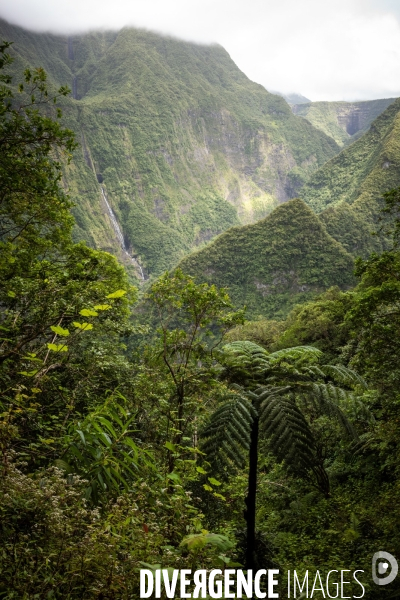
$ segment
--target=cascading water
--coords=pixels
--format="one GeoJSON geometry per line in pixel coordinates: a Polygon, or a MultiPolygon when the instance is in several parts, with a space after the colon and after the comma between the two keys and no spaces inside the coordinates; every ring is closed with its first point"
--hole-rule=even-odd
{"type": "Polygon", "coordinates": [[[113,211],[109,203],[104,189],[102,185],[100,185],[102,196],[107,208],[114,230],[120,243],[122,249],[134,266],[136,267],[140,274],[140,276],[143,281],[146,279],[142,268],[138,261],[133,257],[129,253],[126,247],[123,235],[117,220],[113,211]]]}

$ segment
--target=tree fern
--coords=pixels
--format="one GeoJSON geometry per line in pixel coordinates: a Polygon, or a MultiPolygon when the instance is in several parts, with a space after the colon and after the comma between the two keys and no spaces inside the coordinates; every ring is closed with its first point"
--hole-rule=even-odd
{"type": "Polygon", "coordinates": [[[365,388],[365,382],[355,372],[340,365],[318,365],[323,353],[315,347],[302,346],[281,350],[271,354],[251,341],[235,341],[225,346],[219,354],[219,359],[224,368],[223,375],[240,392],[231,396],[215,412],[202,432],[203,448],[214,468],[226,472],[245,467],[247,453],[249,458],[249,470],[245,517],[247,522],[246,568],[252,569],[256,563],[254,555],[255,539],[258,444],[259,436],[265,437],[277,460],[284,463],[294,474],[310,479],[325,495],[329,495],[329,479],[310,427],[300,407],[313,408],[317,413],[327,415],[339,422],[348,435],[356,436],[354,430],[341,407],[354,402],[353,387],[365,388]]]}
{"type": "Polygon", "coordinates": [[[230,394],[225,402],[215,411],[206,427],[200,432],[203,440],[202,449],[207,455],[214,468],[219,472],[230,472],[245,467],[246,460],[250,445],[250,436],[251,426],[256,415],[256,411],[248,399],[237,394],[230,394]]]}
{"type": "Polygon", "coordinates": [[[231,382],[240,382],[241,386],[234,384],[239,391],[239,395],[234,395],[214,413],[203,433],[205,451],[217,469],[243,468],[246,453],[249,447],[251,416],[259,421],[261,436],[269,440],[269,445],[277,460],[282,461],[293,471],[302,472],[319,464],[315,452],[315,444],[311,430],[300,408],[312,408],[318,415],[326,415],[339,423],[347,435],[356,438],[355,431],[345,413],[357,402],[353,390],[341,386],[366,388],[365,381],[355,372],[341,365],[318,365],[323,353],[319,349],[308,346],[300,346],[277,351],[270,354],[252,341],[235,341],[225,346],[220,354],[221,361],[225,368],[225,374],[231,382]],[[243,404],[247,396],[247,405],[243,404]],[[242,412],[245,405],[247,412],[242,412]]]}
{"type": "Polygon", "coordinates": [[[312,433],[304,417],[294,401],[294,397],[288,386],[282,388],[271,388],[261,391],[259,398],[260,406],[259,413],[260,433],[268,439],[270,447],[279,462],[283,461],[294,471],[299,470],[303,472],[312,466],[314,462],[315,445],[312,433]]]}

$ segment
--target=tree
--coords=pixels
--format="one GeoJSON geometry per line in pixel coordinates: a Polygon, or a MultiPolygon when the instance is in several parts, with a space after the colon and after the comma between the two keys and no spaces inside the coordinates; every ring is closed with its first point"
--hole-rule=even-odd
{"type": "Polygon", "coordinates": [[[384,194],[385,204],[382,215],[388,215],[389,219],[382,217],[383,224],[381,230],[391,237],[391,248],[380,254],[373,253],[367,260],[358,259],[356,263],[356,274],[361,280],[355,291],[353,304],[346,316],[346,326],[352,331],[352,351],[354,364],[365,373],[368,378],[377,388],[382,396],[392,397],[397,395],[399,375],[398,357],[400,349],[400,188],[395,188],[384,194]]]}
{"type": "Polygon", "coordinates": [[[330,492],[328,475],[325,470],[321,449],[316,442],[306,416],[309,410],[331,417],[339,421],[346,433],[351,436],[355,434],[339,403],[354,397],[351,389],[357,386],[366,387],[363,379],[353,371],[340,365],[319,365],[322,352],[313,347],[296,347],[278,351],[271,354],[253,342],[237,341],[225,346],[220,357],[225,369],[225,375],[232,384],[232,394],[214,413],[202,433],[203,442],[202,448],[217,471],[228,473],[245,466],[247,456],[249,467],[245,517],[247,525],[246,556],[246,568],[257,569],[257,559],[255,554],[256,524],[257,467],[260,439],[267,439],[269,448],[279,462],[284,462],[289,470],[297,476],[306,478],[328,497],[330,492]]]}
{"type": "Polygon", "coordinates": [[[0,201],[0,408],[4,422],[11,428],[18,424],[19,437],[13,440],[14,449],[25,454],[29,468],[47,465],[63,452],[63,437],[70,421],[86,415],[93,397],[103,398],[120,383],[130,370],[121,349],[121,339],[128,331],[129,303],[136,299],[135,290],[128,283],[125,271],[110,254],[72,243],[73,218],[70,213],[71,202],[61,184],[63,162],[68,162],[75,147],[74,133],[60,125],[61,112],[55,105],[59,98],[69,93],[68,88],[62,87],[53,93],[49,92],[44,69],[26,70],[23,83],[16,87],[6,71],[12,60],[7,51],[11,43],[0,44],[0,201]]]}
{"type": "MultiPolygon", "coordinates": [[[[178,269],[172,274],[167,272],[154,283],[148,295],[148,300],[154,311],[154,321],[158,324],[159,350],[167,377],[171,383],[172,391],[165,414],[166,420],[167,441],[174,445],[181,444],[184,435],[197,412],[194,399],[199,393],[211,384],[213,377],[213,352],[220,343],[225,333],[233,326],[243,321],[243,311],[232,311],[233,307],[226,290],[217,288],[213,285],[195,283],[194,279],[178,269]]],[[[169,473],[174,469],[174,456],[172,450],[169,454],[169,473]]]]}

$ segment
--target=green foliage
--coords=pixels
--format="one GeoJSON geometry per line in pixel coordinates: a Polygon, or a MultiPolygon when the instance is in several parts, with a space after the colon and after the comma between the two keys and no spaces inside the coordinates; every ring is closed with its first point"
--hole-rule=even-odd
{"type": "Polygon", "coordinates": [[[340,244],[327,234],[325,227],[318,218],[302,201],[295,199],[280,206],[270,215],[258,223],[239,228],[234,228],[223,234],[207,247],[190,255],[180,263],[180,268],[185,272],[194,276],[200,281],[206,281],[221,286],[226,286],[236,306],[246,305],[251,316],[263,315],[270,318],[282,317],[297,303],[308,299],[332,285],[337,285],[344,289],[353,283],[353,260],[340,244]]]}
{"type": "Polygon", "coordinates": [[[170,435],[168,461],[168,473],[173,473],[176,463],[175,446],[180,444],[190,434],[204,395],[208,395],[213,387],[217,387],[216,370],[213,364],[213,352],[220,342],[225,332],[244,320],[242,311],[232,312],[232,305],[226,290],[203,284],[196,284],[192,277],[185,275],[178,269],[171,276],[168,272],[153,284],[148,294],[147,301],[154,311],[154,322],[159,326],[157,331],[159,355],[162,360],[164,376],[169,383],[168,394],[163,410],[167,435],[170,435]]]}
{"type": "MultiPolygon", "coordinates": [[[[62,458],[55,461],[56,466],[63,469],[68,473],[76,473],[88,481],[88,485],[85,491],[85,498],[98,502],[99,498],[107,492],[117,494],[124,489],[129,490],[133,480],[138,479],[143,473],[143,468],[154,469],[151,459],[143,449],[138,446],[133,439],[135,415],[131,415],[125,408],[114,399],[110,397],[103,406],[99,406],[87,415],[84,421],[70,425],[70,432],[63,441],[66,448],[62,458]]],[[[126,405],[126,399],[120,398],[126,405]]]]}
{"type": "Polygon", "coordinates": [[[299,475],[306,476],[309,470],[314,474],[317,484],[324,493],[329,493],[329,483],[323,468],[317,457],[317,450],[310,427],[301,410],[309,407],[319,415],[325,415],[338,421],[349,436],[354,437],[355,432],[340,406],[353,399],[352,388],[366,388],[365,382],[356,372],[341,365],[317,365],[323,355],[318,349],[311,347],[296,347],[269,353],[252,342],[238,341],[224,346],[221,359],[225,367],[225,376],[240,385],[241,393],[251,401],[252,409],[239,396],[235,396],[216,410],[202,434],[206,439],[203,448],[216,468],[244,468],[244,453],[250,449],[250,434],[254,419],[259,420],[260,435],[264,435],[269,441],[269,448],[279,462],[285,461],[288,467],[299,475]]]}
{"type": "Polygon", "coordinates": [[[267,215],[279,201],[295,196],[298,184],[339,151],[336,143],[305,120],[293,115],[283,99],[267,92],[264,87],[249,80],[237,67],[222,47],[193,44],[142,30],[125,28],[119,32],[95,32],[72,36],[68,46],[62,37],[25,31],[0,21],[1,36],[15,40],[13,48],[16,69],[34,68],[38,64],[44,67],[54,88],[67,81],[73,89],[75,97],[63,100],[62,105],[68,125],[75,133],[81,145],[73,164],[65,169],[64,180],[74,203],[73,213],[76,219],[74,241],[86,241],[90,246],[114,252],[127,264],[106,213],[96,175],[101,175],[108,199],[119,222],[128,246],[144,267],[146,274],[158,275],[171,268],[186,254],[232,226],[255,221],[267,215]]]}
{"type": "MultiPolygon", "coordinates": [[[[73,132],[62,127],[59,121],[62,112],[58,109],[51,117],[51,105],[55,103],[58,97],[66,96],[70,91],[62,86],[56,95],[49,95],[45,72],[40,68],[32,72],[26,68],[24,75],[24,84],[19,85],[19,93],[13,94],[10,87],[13,79],[9,76],[3,76],[4,85],[0,92],[0,234],[1,252],[5,258],[1,269],[6,277],[11,277],[22,268],[28,267],[32,257],[32,250],[43,253],[54,243],[59,244],[66,241],[72,226],[72,221],[68,209],[72,205],[58,184],[61,178],[61,165],[58,159],[64,157],[70,158],[71,151],[76,147],[73,132]],[[38,109],[42,107],[48,108],[49,117],[38,109]]],[[[6,51],[10,44],[4,43],[0,46],[1,64],[2,69],[11,64],[12,60],[6,51]]]]}
{"type": "Polygon", "coordinates": [[[255,415],[255,411],[250,401],[244,396],[235,394],[221,404],[212,415],[209,421],[200,434],[203,439],[202,450],[206,453],[213,468],[218,472],[234,473],[238,469],[244,469],[250,445],[250,429],[255,415]]]}
{"type": "MultiPolygon", "coordinates": [[[[3,131],[13,122],[17,143],[6,150],[3,222],[22,223],[28,191],[42,218],[19,230],[16,239],[0,239],[0,572],[1,598],[135,598],[139,596],[137,571],[144,566],[153,570],[232,568],[253,565],[280,568],[283,582],[286,570],[370,569],[371,555],[382,547],[395,554],[400,543],[398,373],[399,306],[398,189],[385,195],[386,211],[381,227],[386,251],[357,262],[358,286],[352,290],[352,258],[371,221],[362,213],[358,238],[343,224],[357,216],[358,204],[327,212],[319,220],[300,200],[293,200],[256,225],[233,229],[187,261],[199,281],[182,269],[163,275],[149,287],[145,305],[139,305],[140,319],[132,319],[136,290],[129,285],[125,271],[110,254],[72,243],[68,198],[61,188],[59,160],[71,139],[50,109],[54,81],[41,72],[27,73],[21,93],[1,68],[11,68],[5,43],[0,59],[3,131]],[[17,190],[19,173],[33,168],[33,156],[37,157],[36,183],[17,190]],[[245,299],[257,321],[244,323],[243,312],[233,309],[245,299]],[[28,102],[23,123],[16,117],[17,98],[28,102]],[[286,321],[270,321],[259,316],[288,313],[286,321]],[[53,136],[41,138],[41,119],[53,136]],[[36,87],[34,106],[25,85],[36,87]],[[325,231],[342,235],[338,244],[325,231]],[[26,148],[17,131],[26,133],[26,148]],[[293,307],[297,298],[308,302],[293,307]]],[[[203,105],[196,115],[203,140],[211,121],[220,133],[219,102],[229,97],[248,133],[273,119],[277,130],[271,137],[278,144],[285,119],[299,138],[306,130],[291,119],[281,101],[248,83],[222,50],[187,45],[139,32],[95,34],[70,41],[76,57],[65,59],[65,47],[56,36],[44,36],[53,52],[37,52],[55,73],[67,73],[81,65],[85,100],[59,98],[70,124],[79,102],[83,118],[99,135],[105,158],[96,150],[96,170],[117,185],[117,176],[110,166],[120,151],[105,132],[112,121],[126,141],[125,153],[132,151],[120,102],[129,102],[128,86],[148,63],[146,75],[157,111],[137,107],[137,117],[148,119],[131,130],[150,134],[147,140],[139,138],[140,168],[118,183],[134,201],[127,181],[140,181],[135,199],[163,228],[166,237],[179,255],[182,238],[171,242],[172,214],[177,206],[163,190],[163,181],[176,190],[160,155],[145,153],[149,143],[156,150],[161,140],[182,140],[176,132],[166,137],[162,109],[168,101],[176,123],[191,107],[179,86],[160,90],[156,84],[166,82],[164,68],[168,63],[170,80],[183,82],[203,105]],[[156,163],[160,183],[154,197],[163,200],[150,206],[148,192],[154,180],[156,163]],[[126,50],[134,76],[124,81],[126,50]],[[250,88],[254,91],[245,108],[239,96],[250,88]],[[112,76],[102,82],[103,62],[112,76]],[[115,113],[105,94],[114,93],[115,113]],[[132,35],[136,35],[136,52],[130,53],[132,35]],[[220,98],[210,92],[223,87],[220,98]],[[257,118],[265,108],[265,122],[257,118]],[[95,130],[100,117],[105,126],[95,130]]],[[[197,234],[203,241],[232,216],[212,186],[204,187],[186,213],[179,212],[183,229],[189,212],[197,224],[184,240],[189,248],[197,234]]],[[[67,181],[89,182],[72,162],[64,173],[67,181]]],[[[257,151],[249,133],[244,152],[252,161],[257,151]]],[[[367,584],[367,597],[381,600],[386,594],[367,584]]],[[[27,33],[24,47],[41,49],[32,40],[41,38],[27,33]]],[[[293,185],[305,175],[296,166],[289,178],[293,185]]],[[[223,160],[213,145],[213,157],[225,175],[223,160]]],[[[377,205],[373,198],[364,205],[376,216],[377,205]]],[[[89,226],[82,208],[80,232],[89,226]]],[[[83,143],[88,158],[94,160],[95,151],[83,143]]],[[[396,596],[396,584],[387,593],[396,596]]]]}
{"type": "Polygon", "coordinates": [[[318,129],[334,139],[337,144],[342,147],[350,144],[360,137],[367,131],[371,124],[388,106],[394,102],[394,98],[383,99],[359,102],[329,102],[325,101],[319,102],[305,102],[292,107],[294,114],[301,116],[306,119],[318,129]]]}

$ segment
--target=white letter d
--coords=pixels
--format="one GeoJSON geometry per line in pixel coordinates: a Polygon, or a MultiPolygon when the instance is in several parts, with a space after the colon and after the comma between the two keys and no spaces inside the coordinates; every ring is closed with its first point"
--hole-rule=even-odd
{"type": "Polygon", "coordinates": [[[144,569],[140,569],[140,598],[149,598],[153,592],[153,588],[154,582],[153,574],[150,570],[144,569]],[[147,575],[148,581],[148,588],[146,592],[146,581],[145,579],[147,575]]]}

